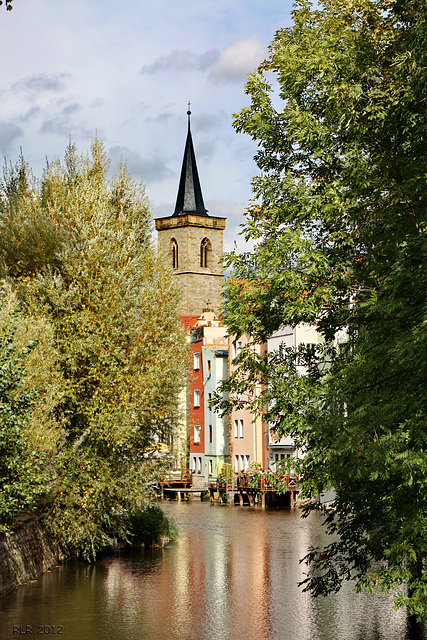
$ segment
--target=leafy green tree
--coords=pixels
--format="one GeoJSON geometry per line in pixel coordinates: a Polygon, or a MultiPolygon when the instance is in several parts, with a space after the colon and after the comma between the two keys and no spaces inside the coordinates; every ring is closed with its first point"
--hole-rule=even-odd
{"type": "Polygon", "coordinates": [[[16,166],[5,170],[0,223],[4,274],[12,282],[24,311],[30,318],[43,319],[51,325],[60,376],[60,391],[49,413],[60,429],[55,454],[55,474],[43,512],[44,521],[56,535],[92,556],[105,541],[107,532],[113,529],[126,536],[126,524],[121,515],[123,509],[133,511],[137,505],[150,502],[156,481],[155,464],[149,457],[156,441],[170,441],[186,359],[185,340],[178,321],[177,308],[178,294],[172,274],[164,267],[152,244],[150,211],[143,187],[132,180],[123,165],[112,180],[107,179],[108,161],[101,143],[94,139],[90,156],[79,159],[70,143],[63,166],[59,161],[49,164],[40,183],[35,182],[22,158],[16,166]]]}
{"type": "Polygon", "coordinates": [[[38,370],[49,365],[49,334],[42,322],[28,328],[25,318],[19,310],[17,300],[8,287],[0,291],[0,453],[0,532],[9,534],[18,516],[35,511],[49,490],[50,474],[49,454],[52,450],[52,442],[54,435],[50,430],[47,422],[41,414],[41,410],[45,409],[50,395],[44,393],[43,385],[52,374],[44,370],[37,380],[33,379],[33,374],[38,370]],[[44,422],[43,436],[40,432],[40,424],[34,425],[34,420],[44,422]]]}
{"type": "Polygon", "coordinates": [[[4,4],[7,11],[11,11],[13,9],[12,5],[12,1],[14,0],[5,0],[5,2],[2,1],[4,0],[0,0],[0,6],[4,4]]]}
{"type": "Polygon", "coordinates": [[[425,88],[427,84],[427,6],[423,0],[322,0],[319,10],[300,0],[293,11],[293,26],[276,32],[268,58],[248,80],[246,89],[252,103],[235,116],[235,127],[258,142],[256,161],[261,173],[253,180],[254,202],[249,206],[243,234],[256,245],[253,253],[227,256],[233,275],[226,289],[226,319],[231,333],[249,332],[255,341],[263,341],[283,324],[316,323],[325,345],[316,349],[280,350],[264,359],[255,357],[249,349],[239,354],[240,370],[227,383],[234,396],[259,408],[268,401],[267,421],[280,432],[290,434],[304,451],[302,488],[310,497],[330,487],[336,487],[335,511],[324,518],[329,532],[340,534],[325,548],[311,550],[307,558],[313,568],[305,583],[316,596],[338,590],[344,580],[355,578],[357,587],[380,588],[385,591],[406,585],[396,596],[396,604],[419,618],[427,617],[427,491],[427,424],[426,420],[427,338],[427,247],[426,242],[427,176],[425,88]],[[252,398],[253,383],[260,380],[267,386],[261,399],[252,398]],[[300,367],[306,367],[307,376],[297,375],[300,367]]]}

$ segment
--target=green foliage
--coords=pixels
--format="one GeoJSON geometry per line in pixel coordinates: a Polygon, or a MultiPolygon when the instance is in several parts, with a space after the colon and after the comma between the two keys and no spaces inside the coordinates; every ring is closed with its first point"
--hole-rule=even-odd
{"type": "Polygon", "coordinates": [[[0,423],[1,427],[0,448],[0,476],[1,480],[0,501],[0,533],[9,532],[9,525],[13,524],[14,518],[33,503],[34,494],[31,453],[28,449],[28,443],[25,437],[25,428],[31,405],[31,394],[22,390],[22,380],[24,373],[25,352],[18,353],[13,341],[14,325],[9,328],[2,326],[0,336],[0,423]],[[27,458],[26,464],[22,466],[22,457],[27,458]]]}
{"type": "Polygon", "coordinates": [[[49,480],[49,467],[46,447],[41,443],[37,447],[31,432],[31,419],[38,403],[37,393],[41,390],[30,383],[28,370],[40,359],[43,338],[39,336],[39,340],[26,336],[26,342],[20,339],[24,321],[18,310],[16,300],[7,289],[2,291],[0,314],[0,533],[9,534],[17,516],[35,509],[48,490],[49,480]]]}
{"type": "Polygon", "coordinates": [[[133,512],[129,518],[130,522],[128,528],[134,544],[142,544],[146,547],[161,545],[165,539],[172,540],[176,539],[178,532],[172,519],[168,518],[161,508],[157,505],[151,505],[142,510],[139,509],[133,512]]]}
{"type": "Polygon", "coordinates": [[[317,348],[282,349],[263,358],[252,355],[249,348],[239,355],[240,370],[226,383],[232,399],[240,398],[258,411],[267,404],[266,420],[281,434],[289,434],[306,453],[303,463],[305,495],[312,496],[330,487],[336,487],[335,512],[325,517],[328,532],[340,534],[326,549],[312,549],[307,558],[313,568],[305,584],[316,596],[338,590],[343,580],[355,578],[358,585],[390,590],[406,582],[408,593],[397,597],[396,603],[419,617],[427,617],[425,560],[427,556],[426,450],[427,300],[427,182],[425,87],[427,83],[427,5],[420,0],[324,0],[317,11],[305,0],[299,1],[293,13],[294,26],[276,32],[268,58],[245,86],[252,103],[235,116],[235,126],[258,142],[256,161],[261,173],[253,181],[255,200],[249,208],[243,234],[256,245],[253,254],[227,256],[233,274],[226,291],[226,320],[232,334],[250,333],[256,343],[264,340],[282,325],[315,322],[325,342],[317,348]],[[262,398],[254,398],[255,384],[266,383],[262,398]]]}
{"type": "Polygon", "coordinates": [[[225,481],[227,480],[231,482],[234,476],[234,472],[231,464],[227,462],[222,465],[220,472],[217,474],[217,478],[221,480],[225,481]]]}
{"type": "MultiPolygon", "coordinates": [[[[89,157],[78,158],[72,143],[67,149],[64,166],[58,161],[48,164],[40,184],[33,180],[23,159],[14,167],[5,169],[0,206],[0,245],[3,273],[16,291],[23,312],[34,323],[45,321],[50,328],[55,351],[51,371],[56,370],[56,378],[46,382],[43,397],[49,410],[38,435],[44,438],[48,420],[55,431],[52,454],[54,477],[42,513],[45,522],[56,535],[89,556],[105,543],[107,529],[122,527],[119,514],[122,508],[132,511],[137,503],[151,501],[156,479],[156,463],[149,458],[156,441],[170,441],[177,408],[177,395],[182,385],[186,354],[184,335],[178,321],[177,308],[178,293],[172,275],[163,265],[151,242],[151,214],[143,187],[132,180],[123,165],[117,176],[107,180],[108,159],[100,142],[94,139],[89,157]]],[[[41,370],[33,373],[40,380],[41,370]]]]}
{"type": "Polygon", "coordinates": [[[284,474],[278,472],[264,471],[260,463],[253,462],[248,471],[240,471],[237,475],[237,482],[240,486],[244,486],[250,488],[256,488],[269,487],[274,489],[278,495],[285,493],[288,489],[284,474]]]}
{"type": "MultiPolygon", "coordinates": [[[[12,1],[14,0],[5,0],[4,4],[7,11],[11,11],[13,9],[12,5],[12,1]]],[[[3,0],[0,0],[0,6],[3,5],[3,0]]]]}

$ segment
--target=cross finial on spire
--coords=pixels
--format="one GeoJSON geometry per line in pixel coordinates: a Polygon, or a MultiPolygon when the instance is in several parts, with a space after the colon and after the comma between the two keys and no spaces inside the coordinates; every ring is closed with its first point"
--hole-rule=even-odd
{"type": "Polygon", "coordinates": [[[204,205],[198,174],[196,160],[192,141],[191,128],[190,130],[191,103],[188,101],[188,130],[185,148],[180,180],[175,208],[174,216],[178,216],[184,213],[191,213],[200,216],[207,216],[207,211],[204,205]]]}
{"type": "Polygon", "coordinates": [[[187,111],[188,121],[188,128],[190,131],[190,125],[191,107],[191,103],[189,100],[187,105],[188,109],[187,111]]]}

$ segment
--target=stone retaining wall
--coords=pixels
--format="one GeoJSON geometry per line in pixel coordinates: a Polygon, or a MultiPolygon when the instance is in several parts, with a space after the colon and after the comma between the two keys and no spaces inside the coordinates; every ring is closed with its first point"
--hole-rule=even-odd
{"type": "Polygon", "coordinates": [[[43,532],[37,520],[29,520],[20,523],[12,536],[0,535],[0,595],[1,595],[36,577],[67,558],[69,554],[57,544],[50,539],[47,534],[43,532]]]}

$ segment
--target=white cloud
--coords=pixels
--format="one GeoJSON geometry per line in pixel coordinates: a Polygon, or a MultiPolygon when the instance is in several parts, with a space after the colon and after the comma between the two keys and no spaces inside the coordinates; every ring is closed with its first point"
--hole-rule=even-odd
{"type": "Polygon", "coordinates": [[[23,132],[21,128],[12,123],[0,122],[0,150],[2,154],[6,155],[15,139],[23,135],[23,132]]]}
{"type": "Polygon", "coordinates": [[[157,215],[171,215],[174,209],[187,129],[187,101],[191,101],[193,137],[205,204],[212,215],[224,215],[228,218],[224,243],[229,247],[236,234],[245,204],[251,196],[250,179],[257,170],[252,159],[257,146],[247,137],[232,130],[232,115],[250,102],[244,91],[244,78],[265,56],[264,45],[270,42],[276,29],[288,24],[293,0],[257,0],[253,2],[222,0],[177,2],[173,0],[147,3],[135,0],[119,3],[115,0],[92,1],[84,0],[17,0],[16,8],[0,20],[0,40],[12,63],[3,65],[0,85],[1,103],[0,157],[5,153],[13,163],[17,159],[20,144],[36,176],[41,176],[47,158],[62,157],[70,134],[83,154],[96,130],[110,152],[113,172],[122,154],[132,175],[145,181],[151,203],[157,215]]]}
{"type": "Polygon", "coordinates": [[[148,65],[144,65],[139,71],[139,75],[152,75],[162,72],[186,72],[190,71],[209,72],[210,79],[232,81],[241,81],[252,71],[257,67],[266,56],[267,51],[256,35],[249,38],[237,40],[226,46],[221,53],[218,49],[211,49],[202,53],[197,53],[188,49],[184,50],[176,49],[160,56],[148,65]]]}
{"type": "Polygon", "coordinates": [[[211,76],[215,79],[229,81],[240,81],[246,77],[250,72],[254,71],[266,56],[267,51],[260,41],[258,37],[254,36],[249,38],[236,40],[227,46],[222,52],[218,60],[211,68],[211,76]]]}
{"type": "Polygon", "coordinates": [[[169,121],[173,119],[175,120],[176,119],[176,115],[174,113],[165,111],[160,113],[155,116],[151,116],[147,117],[144,121],[147,123],[159,123],[168,124],[169,121]]]}
{"type": "Polygon", "coordinates": [[[41,93],[50,92],[57,93],[66,88],[66,82],[70,77],[70,73],[61,73],[52,75],[48,75],[44,73],[39,73],[28,77],[23,78],[13,83],[10,88],[10,91],[14,93],[19,92],[30,92],[39,94],[41,93]]]}
{"type": "Polygon", "coordinates": [[[219,53],[217,49],[213,49],[199,54],[189,50],[182,50],[176,49],[162,55],[151,63],[142,67],[139,72],[142,75],[147,74],[151,75],[163,71],[177,71],[181,72],[190,70],[203,71],[210,67],[219,57],[219,53]]]}
{"type": "Polygon", "coordinates": [[[55,113],[50,117],[45,118],[40,128],[40,132],[44,134],[53,134],[61,136],[69,136],[70,134],[82,136],[85,138],[89,137],[91,132],[87,129],[85,125],[80,122],[76,122],[74,116],[83,109],[79,103],[72,103],[64,106],[60,111],[55,113]]]}
{"type": "Polygon", "coordinates": [[[215,114],[203,112],[193,114],[191,119],[192,123],[192,129],[197,131],[204,132],[217,132],[222,124],[227,120],[227,116],[229,115],[222,111],[219,113],[215,114]]]}
{"type": "Polygon", "coordinates": [[[121,159],[125,162],[129,173],[137,180],[143,179],[144,183],[156,181],[161,181],[174,174],[167,166],[165,162],[158,154],[147,157],[143,157],[137,152],[132,150],[127,147],[119,146],[115,146],[108,149],[108,155],[112,161],[113,171],[117,168],[121,159]]]}
{"type": "Polygon", "coordinates": [[[26,122],[39,114],[41,110],[39,106],[34,106],[29,109],[23,114],[17,118],[22,123],[26,122]]]}

